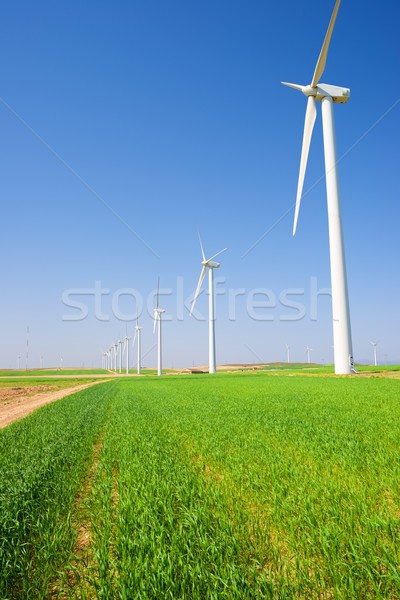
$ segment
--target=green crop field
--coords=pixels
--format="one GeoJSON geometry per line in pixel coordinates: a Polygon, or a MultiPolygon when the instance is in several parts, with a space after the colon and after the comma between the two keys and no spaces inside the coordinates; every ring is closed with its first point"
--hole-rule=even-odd
{"type": "Polygon", "coordinates": [[[5,599],[36,598],[206,599],[289,598],[393,599],[400,598],[400,380],[387,378],[312,376],[261,371],[252,373],[134,378],[118,378],[57,401],[0,431],[0,597],[5,599]]]}
{"type": "Polygon", "coordinates": [[[81,375],[90,377],[92,375],[100,375],[109,373],[109,371],[101,369],[71,369],[67,368],[65,369],[45,369],[23,370],[24,369],[16,370],[0,370],[0,377],[22,377],[55,376],[62,377],[76,375],[81,375]]]}

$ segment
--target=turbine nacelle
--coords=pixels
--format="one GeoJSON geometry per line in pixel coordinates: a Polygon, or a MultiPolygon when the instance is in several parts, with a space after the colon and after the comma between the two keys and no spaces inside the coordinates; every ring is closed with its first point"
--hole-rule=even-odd
{"type": "Polygon", "coordinates": [[[202,267],[214,268],[218,268],[220,267],[220,263],[214,261],[208,260],[210,261],[203,261],[201,264],[204,266],[202,267]]]}
{"type": "Polygon", "coordinates": [[[307,97],[313,96],[318,101],[322,101],[323,98],[327,97],[331,97],[334,103],[346,103],[350,97],[350,89],[329,84],[320,83],[315,87],[310,86],[312,85],[303,86],[286,82],[282,82],[282,84],[302,92],[307,97]]]}

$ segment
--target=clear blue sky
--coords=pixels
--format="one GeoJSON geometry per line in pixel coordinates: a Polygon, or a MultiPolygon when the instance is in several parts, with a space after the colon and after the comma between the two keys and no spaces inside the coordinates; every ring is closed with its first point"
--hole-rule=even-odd
{"type": "MultiPolygon", "coordinates": [[[[207,325],[192,318],[180,306],[180,285],[184,299],[190,297],[196,287],[201,259],[196,230],[202,234],[206,255],[228,247],[221,257],[217,304],[217,358],[219,363],[285,360],[285,343],[291,344],[291,360],[305,360],[304,345],[312,346],[312,360],[332,362],[332,322],[329,296],[320,296],[316,315],[310,286],[330,287],[327,220],[320,105],[310,155],[297,236],[291,234],[306,97],[279,84],[283,80],[306,84],[310,82],[335,1],[284,2],[222,0],[130,2],[93,1],[33,2],[17,1],[1,5],[0,32],[1,71],[0,82],[1,312],[0,367],[16,367],[19,353],[25,366],[26,326],[30,325],[30,366],[57,365],[61,354],[65,365],[99,365],[101,352],[128,330],[131,334],[136,306],[132,297],[119,295],[127,287],[147,302],[160,276],[167,319],[164,328],[164,366],[207,364],[207,325]],[[66,291],[92,289],[97,281],[109,292],[96,309],[93,296],[74,296],[74,300],[87,303],[88,317],[71,322],[80,312],[62,303],[66,291]],[[281,304],[280,294],[298,290],[290,299],[304,304],[305,316],[298,320],[286,320],[297,311],[281,304]],[[270,307],[248,307],[268,298],[253,291],[268,289],[270,307]]],[[[355,361],[372,359],[370,340],[379,340],[378,359],[400,362],[399,203],[400,98],[399,3],[391,0],[368,4],[342,0],[322,82],[351,87],[351,101],[335,108],[339,168],[355,361]]],[[[151,318],[145,306],[141,319],[146,366],[156,364],[151,318]]],[[[207,316],[206,293],[198,301],[198,311],[207,316]]]]}

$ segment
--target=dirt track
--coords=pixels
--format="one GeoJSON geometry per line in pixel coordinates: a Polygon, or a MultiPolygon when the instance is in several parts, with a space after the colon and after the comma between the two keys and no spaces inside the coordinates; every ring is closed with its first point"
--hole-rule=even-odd
{"type": "Polygon", "coordinates": [[[98,381],[46,393],[44,392],[27,396],[28,395],[20,395],[16,398],[13,398],[9,401],[0,404],[0,428],[2,428],[17,420],[25,417],[35,410],[46,404],[53,402],[73,393],[100,383],[104,383],[104,378],[102,381],[98,381]]]}

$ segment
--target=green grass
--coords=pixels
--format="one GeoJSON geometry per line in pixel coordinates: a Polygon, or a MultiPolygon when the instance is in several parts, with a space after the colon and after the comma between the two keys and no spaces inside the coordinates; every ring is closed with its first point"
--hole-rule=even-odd
{"type": "Polygon", "coordinates": [[[275,371],[198,377],[178,376],[117,379],[52,404],[0,432],[2,501],[0,516],[3,546],[0,556],[0,598],[44,598],[49,593],[71,598],[238,598],[283,598],[392,599],[400,597],[400,381],[391,379],[286,376],[275,371]]]}
{"type": "Polygon", "coordinates": [[[63,377],[68,376],[79,375],[86,376],[107,374],[110,373],[106,370],[98,369],[45,369],[23,370],[19,370],[0,370],[0,377],[23,377],[54,376],[63,377]]]}
{"type": "Polygon", "coordinates": [[[71,511],[95,441],[104,422],[112,393],[113,383],[106,383],[108,394],[99,386],[63,399],[52,405],[48,405],[26,418],[0,431],[0,479],[1,485],[0,504],[0,598],[14,599],[47,597],[51,580],[57,568],[64,565],[72,552],[75,532],[71,518],[71,511]]]}
{"type": "Polygon", "coordinates": [[[372,372],[370,373],[379,372],[391,372],[400,371],[400,365],[380,365],[376,366],[370,365],[357,365],[356,367],[358,371],[363,372],[372,372]]]}

